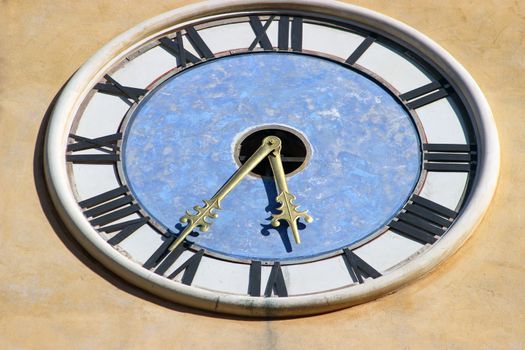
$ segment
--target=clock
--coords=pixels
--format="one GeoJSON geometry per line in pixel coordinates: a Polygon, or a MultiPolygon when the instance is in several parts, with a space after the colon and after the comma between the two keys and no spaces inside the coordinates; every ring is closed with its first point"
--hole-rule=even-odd
{"type": "Polygon", "coordinates": [[[47,129],[45,159],[46,179],[55,207],[73,235],[94,257],[125,280],[163,298],[205,310],[249,316],[284,316],[320,313],[361,303],[392,292],[425,274],[459,248],[479,223],[494,193],[499,170],[499,142],[489,106],[473,79],[451,56],[422,34],[388,17],[362,8],[331,1],[222,1],[185,7],[150,19],[109,42],[73,75],[56,103],[47,129]]]}

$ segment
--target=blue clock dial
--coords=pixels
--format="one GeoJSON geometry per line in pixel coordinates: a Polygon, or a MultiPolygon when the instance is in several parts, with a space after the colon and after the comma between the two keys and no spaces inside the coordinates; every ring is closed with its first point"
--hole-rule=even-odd
{"type": "Polygon", "coordinates": [[[237,169],[236,148],[241,140],[260,129],[286,129],[300,136],[309,150],[309,156],[303,167],[287,177],[289,189],[297,196],[297,203],[314,217],[314,222],[300,227],[302,244],[295,244],[285,225],[275,228],[270,225],[271,214],[276,208],[275,198],[277,194],[273,179],[250,175],[226,197],[209,231],[188,239],[207,250],[235,258],[266,260],[283,260],[310,258],[337,250],[363,240],[387,224],[408,200],[420,176],[421,156],[419,135],[409,114],[384,88],[366,77],[335,62],[311,56],[286,53],[253,53],[225,57],[197,65],[173,76],[158,87],[141,102],[128,122],[122,147],[122,166],[127,184],[144,209],[157,221],[177,234],[183,229],[178,220],[186,211],[212,197],[237,169]]]}

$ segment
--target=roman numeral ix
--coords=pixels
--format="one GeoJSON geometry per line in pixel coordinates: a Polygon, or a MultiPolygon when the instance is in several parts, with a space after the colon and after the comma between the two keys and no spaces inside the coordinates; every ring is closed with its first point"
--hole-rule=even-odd
{"type": "Polygon", "coordinates": [[[66,149],[69,154],[66,155],[66,160],[70,162],[84,164],[109,164],[117,162],[119,158],[117,143],[122,137],[121,133],[114,134],[92,139],[72,134],[68,136],[74,141],[68,144],[66,149]],[[96,150],[100,153],[84,154],[72,154],[75,152],[83,151],[86,150],[96,150]]]}

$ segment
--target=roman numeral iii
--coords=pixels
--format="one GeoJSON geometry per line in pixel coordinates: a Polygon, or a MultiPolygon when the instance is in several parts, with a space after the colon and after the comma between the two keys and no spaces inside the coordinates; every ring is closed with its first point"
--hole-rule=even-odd
{"type": "Polygon", "coordinates": [[[476,158],[476,150],[475,145],[461,144],[423,144],[424,158],[424,168],[429,171],[442,172],[470,172],[475,168],[476,158]]]}

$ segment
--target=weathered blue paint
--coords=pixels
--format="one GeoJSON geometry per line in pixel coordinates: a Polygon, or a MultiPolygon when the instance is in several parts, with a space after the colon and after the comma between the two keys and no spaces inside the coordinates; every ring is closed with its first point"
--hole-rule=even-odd
{"type": "Polygon", "coordinates": [[[296,245],[284,224],[278,230],[269,225],[270,212],[276,209],[274,182],[249,176],[222,202],[223,209],[208,232],[189,238],[201,246],[233,257],[263,259],[292,259],[310,257],[335,250],[363,239],[387,223],[404,204],[417,182],[421,165],[418,134],[409,115],[383,88],[367,78],[334,62],[309,56],[279,53],[258,53],[226,57],[197,66],[171,78],[150,95],[137,109],[127,129],[122,150],[123,167],[130,189],[152,217],[176,233],[182,226],[177,222],[185,211],[211,197],[238,168],[233,156],[233,146],[248,129],[267,124],[283,125],[296,129],[309,140],[313,153],[308,166],[301,172],[288,178],[290,191],[296,195],[300,209],[308,209],[316,221],[301,228],[302,245],[296,245]]]}

